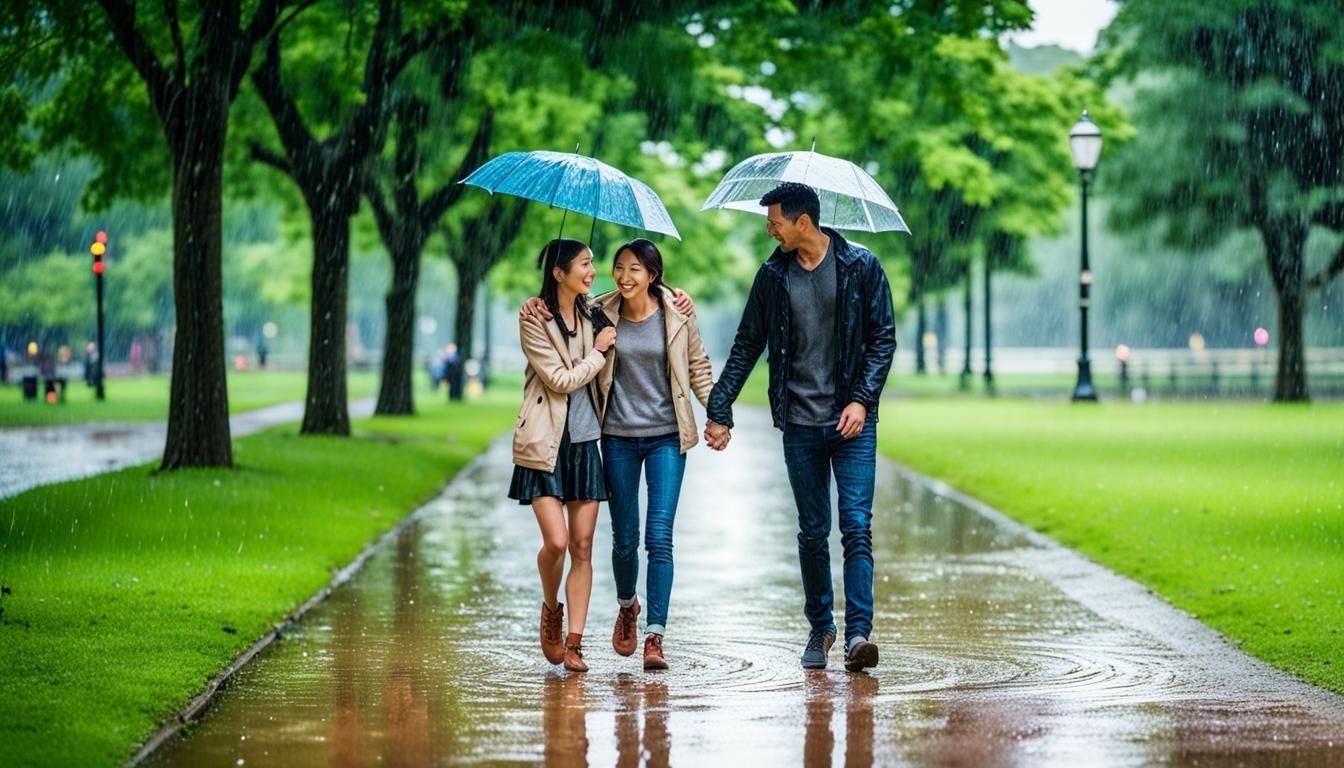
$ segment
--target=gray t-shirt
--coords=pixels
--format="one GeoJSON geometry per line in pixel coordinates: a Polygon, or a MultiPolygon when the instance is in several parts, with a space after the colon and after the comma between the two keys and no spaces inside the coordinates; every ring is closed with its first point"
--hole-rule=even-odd
{"type": "MultiPolygon", "coordinates": [[[[570,394],[566,427],[569,433],[570,442],[575,443],[596,440],[601,437],[601,429],[590,393],[588,384],[570,394]]],[[[569,349],[572,359],[577,360],[582,356],[580,346],[576,337],[569,340],[569,349]]]]}
{"type": "Polygon", "coordinates": [[[789,399],[787,417],[789,423],[812,426],[830,426],[838,422],[839,414],[835,406],[834,365],[834,340],[837,291],[837,276],[833,249],[829,247],[821,263],[810,272],[803,268],[795,257],[789,260],[788,285],[791,314],[791,337],[792,349],[788,387],[789,399]]]}
{"type": "Polygon", "coordinates": [[[610,400],[602,430],[605,435],[624,437],[651,437],[679,432],[669,381],[663,308],[660,306],[652,315],[642,321],[620,320],[618,326],[619,344],[610,400]]]}

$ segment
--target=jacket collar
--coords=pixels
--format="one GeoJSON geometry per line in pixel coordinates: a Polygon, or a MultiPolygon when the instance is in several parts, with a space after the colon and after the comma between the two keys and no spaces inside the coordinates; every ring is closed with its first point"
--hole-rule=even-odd
{"type": "MultiPolygon", "coordinates": [[[[848,267],[854,262],[857,256],[849,242],[834,229],[822,226],[821,231],[831,239],[830,249],[837,259],[839,266],[848,267]]],[[[777,246],[765,263],[778,275],[783,275],[787,270],[789,260],[794,258],[795,251],[785,251],[781,246],[777,246]]]]}
{"type": "MultiPolygon", "coordinates": [[[[690,318],[677,311],[672,302],[673,296],[671,290],[665,286],[661,287],[662,303],[667,338],[669,342],[675,334],[690,318]]],[[[613,325],[618,324],[621,299],[620,291],[614,290],[595,297],[592,301],[592,305],[604,313],[613,325]]]]}
{"type": "MultiPolygon", "coordinates": [[[[573,366],[573,360],[570,351],[570,338],[561,332],[558,322],[554,318],[544,323],[549,339],[567,366],[573,366]]],[[[578,337],[581,355],[586,355],[592,348],[593,335],[591,331],[591,322],[580,314],[578,332],[578,337]]]]}

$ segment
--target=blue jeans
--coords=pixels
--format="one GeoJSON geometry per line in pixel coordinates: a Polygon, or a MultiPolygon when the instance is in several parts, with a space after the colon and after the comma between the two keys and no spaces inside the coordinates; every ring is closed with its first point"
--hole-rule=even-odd
{"type": "Polygon", "coordinates": [[[813,629],[835,632],[832,585],[828,539],[831,529],[830,479],[833,472],[838,492],[839,522],[844,553],[845,643],[857,636],[868,637],[872,628],[873,606],[873,564],[871,538],[871,524],[875,477],[876,424],[870,417],[859,435],[846,441],[833,425],[822,427],[787,424],[783,434],[784,457],[799,517],[798,548],[805,599],[805,615],[813,629]]]}
{"type": "Polygon", "coordinates": [[[673,526],[686,460],[680,449],[680,436],[674,433],[655,437],[631,438],[604,435],[602,439],[603,457],[608,486],[613,536],[612,562],[618,598],[623,600],[635,597],[639,566],[638,547],[640,534],[639,485],[642,467],[647,479],[648,508],[645,535],[645,549],[648,557],[646,593],[647,602],[646,631],[664,635],[673,576],[673,526]]]}

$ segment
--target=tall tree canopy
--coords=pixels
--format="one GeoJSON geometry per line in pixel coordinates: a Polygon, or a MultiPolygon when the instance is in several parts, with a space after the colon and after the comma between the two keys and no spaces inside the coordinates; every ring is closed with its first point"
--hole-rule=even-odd
{"type": "Polygon", "coordinates": [[[1111,223],[1132,230],[1158,226],[1169,244],[1192,250],[1212,247],[1237,230],[1257,232],[1278,303],[1278,360],[1274,400],[1303,402],[1309,398],[1303,331],[1308,296],[1344,270],[1344,243],[1322,264],[1307,264],[1308,240],[1322,232],[1344,233],[1344,29],[1335,0],[1229,0],[1217,4],[1188,0],[1125,0],[1106,36],[1109,76],[1137,78],[1135,117],[1140,136],[1108,173],[1115,176],[1107,187],[1114,199],[1111,223]]]}

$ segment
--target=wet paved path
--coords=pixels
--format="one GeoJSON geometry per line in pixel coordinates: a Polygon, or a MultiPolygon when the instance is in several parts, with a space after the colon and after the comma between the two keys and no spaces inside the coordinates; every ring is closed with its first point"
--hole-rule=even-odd
{"type": "MultiPolygon", "coordinates": [[[[37,486],[85,477],[155,460],[162,455],[166,436],[166,424],[162,422],[119,422],[0,429],[0,498],[12,496],[37,486]]],[[[300,421],[303,415],[303,402],[291,402],[244,412],[230,416],[230,434],[235,439],[278,424],[300,421]]],[[[374,398],[363,398],[349,403],[351,418],[362,418],[373,414],[374,398]]]]}
{"type": "MultiPolygon", "coordinates": [[[[587,637],[588,675],[565,674],[542,660],[536,639],[539,592],[533,559],[540,540],[530,511],[504,498],[511,467],[508,438],[497,442],[364,569],[238,675],[191,737],[157,752],[151,764],[307,766],[541,763],[549,765],[1181,765],[1335,766],[1344,764],[1344,699],[1294,681],[1235,651],[1207,629],[1125,581],[953,493],[920,483],[886,462],[879,465],[874,548],[877,566],[875,635],[884,660],[871,676],[846,674],[837,648],[826,671],[804,672],[797,662],[805,636],[794,535],[795,518],[777,436],[761,411],[744,409],[732,446],[725,454],[692,451],[676,527],[676,578],[665,646],[671,671],[644,674],[636,658],[617,657],[608,642],[616,607],[609,562],[610,531],[604,506],[595,545],[595,585],[587,637]]],[[[839,575],[838,531],[831,547],[839,575]]]]}

